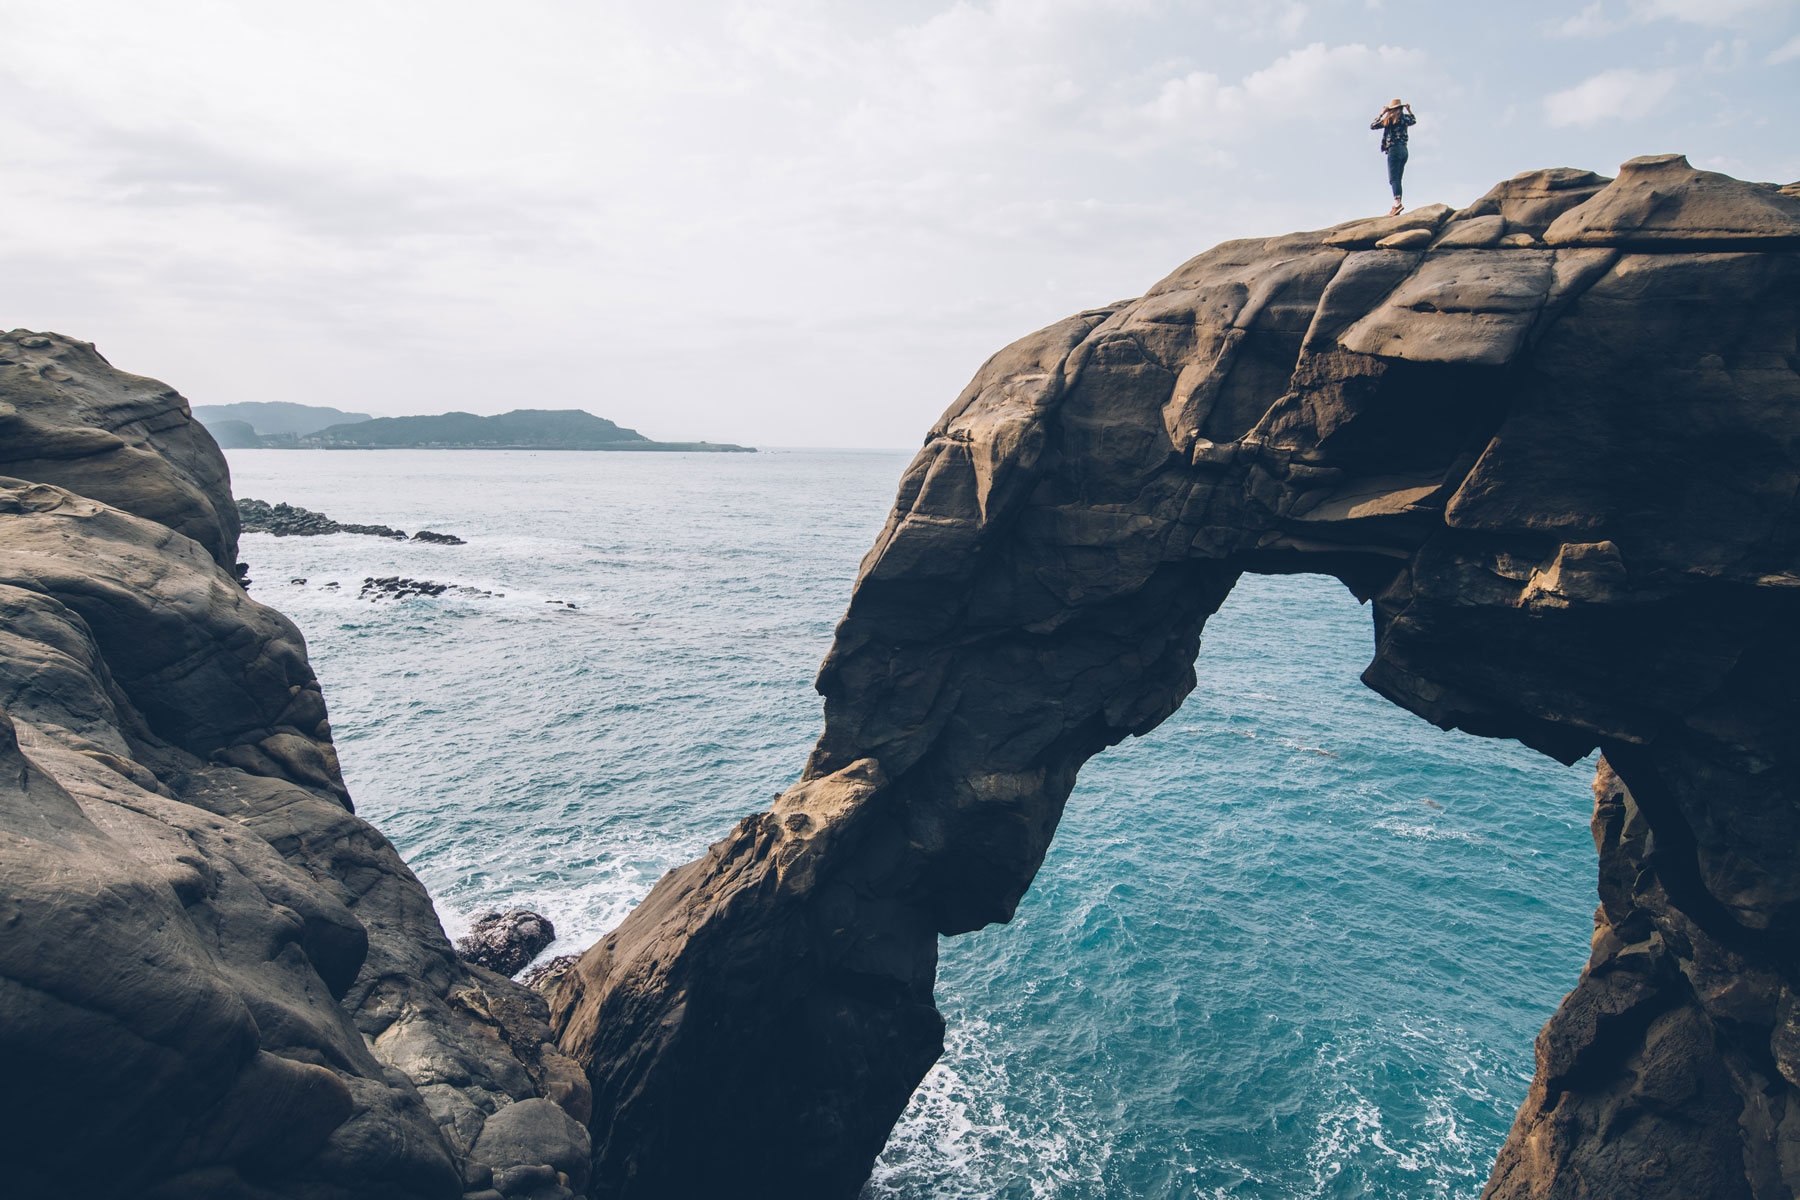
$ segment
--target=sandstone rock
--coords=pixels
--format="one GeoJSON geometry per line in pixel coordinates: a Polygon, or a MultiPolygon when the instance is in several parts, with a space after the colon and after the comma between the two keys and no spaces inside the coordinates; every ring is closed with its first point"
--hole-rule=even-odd
{"type": "MultiPolygon", "coordinates": [[[[520,1164],[523,1168],[545,1163],[551,1171],[547,1184],[558,1184],[557,1173],[563,1175],[577,1192],[587,1184],[590,1148],[587,1131],[558,1106],[546,1099],[528,1099],[506,1106],[489,1117],[473,1152],[476,1159],[520,1164]]],[[[499,1187],[504,1194],[512,1194],[505,1183],[499,1187]]]]}
{"type": "Polygon", "coordinates": [[[1396,250],[1423,249],[1431,245],[1434,239],[1434,231],[1429,228],[1415,228],[1388,235],[1376,242],[1375,247],[1381,250],[1396,250]]]}
{"type": "Polygon", "coordinates": [[[230,498],[228,469],[209,432],[191,418],[186,400],[161,382],[117,371],[89,344],[53,334],[16,330],[0,336],[0,474],[60,487],[164,525],[199,542],[218,564],[230,570],[237,555],[238,519],[230,498]]]}
{"type": "Polygon", "coordinates": [[[1374,249],[1382,240],[1400,233],[1418,230],[1434,233],[1452,216],[1453,210],[1447,205],[1435,204],[1410,210],[1394,215],[1351,222],[1327,231],[1317,239],[1325,246],[1352,249],[1374,249]]]}
{"type": "Polygon", "coordinates": [[[1456,223],[1497,214],[1504,219],[1509,230],[1524,234],[1541,236],[1554,220],[1570,209],[1587,201],[1613,180],[1590,171],[1562,167],[1522,173],[1498,185],[1468,207],[1455,214],[1456,223]]]}
{"type": "Polygon", "coordinates": [[[1655,162],[1628,164],[1616,183],[1569,170],[1533,173],[1502,184],[1458,219],[1498,218],[1532,242],[1375,251],[1392,234],[1443,229],[1448,209],[1215,248],[1185,264],[1140,299],[1078,314],[996,353],[929,433],[868,556],[819,678],[826,724],[800,781],[693,862],[668,874],[631,915],[548,988],[560,1045],[590,1073],[595,1180],[613,1196],[855,1194],[912,1088],[940,1051],[943,1025],[931,1001],[938,939],[1009,918],[1040,865],[1080,765],[1092,754],[1163,721],[1194,686],[1200,631],[1242,572],[1328,571],[1371,604],[1376,646],[1364,682],[1437,725],[1516,739],[1567,762],[1605,750],[1596,818],[1602,909],[1589,967],[1539,1040],[1537,1079],[1488,1186],[1492,1198],[1786,1196],[1800,1190],[1794,930],[1800,917],[1800,508],[1800,258],[1783,239],[1779,192],[1655,162]]]}
{"type": "Polygon", "coordinates": [[[1800,201],[1766,185],[1743,182],[1722,174],[1695,170],[1679,153],[1638,157],[1622,165],[1618,178],[1587,201],[1557,218],[1543,235],[1547,245],[1654,247],[1685,245],[1772,250],[1800,248],[1800,201]]]}
{"type": "Polygon", "coordinates": [[[1456,219],[1447,225],[1432,245],[1435,249],[1480,249],[1496,245],[1505,234],[1507,227],[1505,217],[1495,214],[1463,219],[1456,219]]]}
{"type": "Polygon", "coordinates": [[[473,923],[470,933],[455,943],[457,953],[463,959],[509,977],[517,974],[556,938],[554,926],[548,919],[534,912],[515,908],[504,912],[490,911],[480,914],[473,923]]]}
{"type": "Polygon", "coordinates": [[[86,1195],[102,1200],[449,1200],[466,1190],[461,1167],[490,1112],[548,1094],[584,1112],[592,1092],[552,1041],[542,997],[456,958],[424,891],[383,836],[351,814],[322,697],[293,624],[250,599],[225,567],[238,531],[222,458],[168,387],[112,371],[87,347],[53,335],[14,336],[0,368],[0,422],[12,421],[8,466],[95,488],[133,511],[41,481],[0,477],[0,920],[0,1059],[6,1066],[0,1125],[7,1130],[9,1195],[86,1195]]]}
{"type": "Polygon", "coordinates": [[[547,993],[574,964],[580,955],[560,955],[529,967],[519,977],[519,982],[524,986],[547,993]]]}

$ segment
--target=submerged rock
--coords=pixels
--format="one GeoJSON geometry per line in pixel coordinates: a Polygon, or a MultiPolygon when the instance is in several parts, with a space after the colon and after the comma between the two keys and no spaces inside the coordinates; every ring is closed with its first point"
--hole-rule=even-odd
{"type": "Polygon", "coordinates": [[[359,597],[373,602],[386,599],[401,600],[416,597],[436,597],[451,593],[476,598],[493,598],[496,594],[491,591],[468,586],[394,576],[382,577],[365,577],[359,590],[359,597]]]}
{"type": "Polygon", "coordinates": [[[557,938],[554,926],[549,919],[529,910],[515,908],[504,911],[486,911],[476,918],[469,933],[455,942],[456,951],[463,959],[509,977],[516,975],[557,938]]]}
{"type": "Polygon", "coordinates": [[[1800,918],[1800,425],[1800,199],[1659,156],[1628,163],[1616,181],[1566,169],[1519,175],[1460,213],[1437,207],[1323,231],[1226,243],[1190,261],[1139,299],[1081,312],[997,352],[929,433],[867,558],[818,679],[826,725],[799,782],[692,862],[667,874],[626,920],[548,988],[561,1046],[585,1066],[593,1087],[594,1174],[619,1199],[673,1195],[854,1196],[916,1084],[941,1052],[943,1025],[932,999],[939,938],[1008,920],[1039,867],[1083,761],[1164,721],[1194,686],[1201,630],[1243,572],[1330,572],[1371,606],[1375,637],[1367,685],[1439,726],[1514,738],[1566,762],[1605,750],[1596,790],[1601,902],[1588,967],[1538,1041],[1536,1078],[1487,1188],[1489,1200],[1788,1196],[1800,1192],[1800,969],[1791,934],[1800,918]]]}

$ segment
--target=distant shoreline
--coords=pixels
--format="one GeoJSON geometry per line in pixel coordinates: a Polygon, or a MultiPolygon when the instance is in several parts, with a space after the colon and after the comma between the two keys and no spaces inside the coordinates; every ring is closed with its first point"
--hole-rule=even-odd
{"type": "Polygon", "coordinates": [[[204,406],[194,411],[222,448],[321,449],[416,449],[630,451],[754,453],[755,447],[704,441],[661,442],[583,410],[520,409],[489,417],[464,412],[372,418],[331,408],[285,403],[247,403],[225,406],[204,406]],[[353,418],[327,423],[330,417],[353,418]],[[262,429],[257,422],[280,427],[262,429]]]}

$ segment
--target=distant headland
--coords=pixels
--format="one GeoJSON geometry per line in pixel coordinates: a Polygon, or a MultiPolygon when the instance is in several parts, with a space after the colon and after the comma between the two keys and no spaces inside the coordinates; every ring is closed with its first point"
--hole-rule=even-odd
{"type": "Polygon", "coordinates": [[[579,410],[517,410],[493,417],[461,412],[414,416],[373,418],[321,406],[246,403],[195,407],[192,412],[224,448],[455,449],[538,449],[627,451],[754,452],[754,447],[708,442],[658,442],[604,418],[579,410]]]}

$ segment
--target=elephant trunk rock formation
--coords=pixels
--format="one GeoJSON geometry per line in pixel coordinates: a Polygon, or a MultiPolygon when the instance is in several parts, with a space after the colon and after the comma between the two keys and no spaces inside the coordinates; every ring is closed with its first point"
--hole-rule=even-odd
{"type": "Polygon", "coordinates": [[[1039,868],[1080,765],[1092,754],[1163,721],[1193,687],[1202,627],[1243,572],[1330,572],[1373,608],[1375,652],[1365,683],[1439,726],[1514,738],[1568,763],[1603,748],[1595,821],[1602,898],[1589,965],[1539,1039],[1537,1076],[1488,1185],[1489,1197],[1791,1197],[1800,1187],[1800,789],[1795,786],[1800,603],[1800,197],[1698,170],[1672,155],[1632,160],[1614,181],[1565,168],[1517,176],[1459,213],[1440,206],[1320,232],[1223,244],[1191,261],[1138,300],[1076,314],[997,353],[933,429],[904,479],[819,676],[826,726],[799,783],[658,887],[551,989],[552,1024],[592,1082],[594,1178],[603,1195],[854,1195],[916,1083],[941,1051],[943,1023],[932,1002],[937,938],[1008,919],[1039,868]]]}

